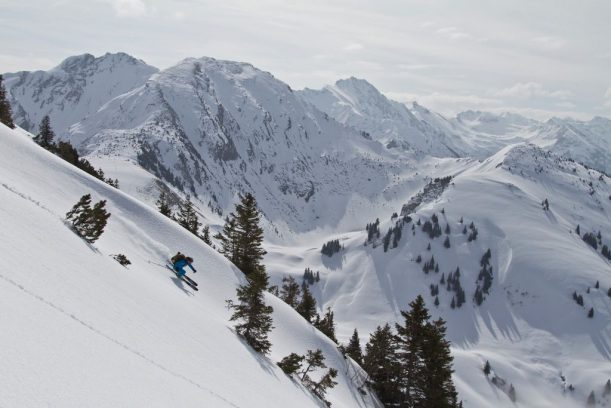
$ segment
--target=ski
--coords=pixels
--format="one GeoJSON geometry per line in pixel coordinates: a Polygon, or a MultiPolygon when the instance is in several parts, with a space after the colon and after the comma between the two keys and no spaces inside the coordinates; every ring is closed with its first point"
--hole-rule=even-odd
{"type": "Polygon", "coordinates": [[[191,279],[185,276],[179,277],[175,270],[171,266],[167,265],[165,266],[172,271],[175,275],[189,286],[196,291],[198,291],[197,283],[191,279]]]}
{"type": "Polygon", "coordinates": [[[183,277],[179,278],[184,282],[190,287],[194,290],[197,291],[199,290],[197,286],[193,284],[188,280],[183,277]]]}

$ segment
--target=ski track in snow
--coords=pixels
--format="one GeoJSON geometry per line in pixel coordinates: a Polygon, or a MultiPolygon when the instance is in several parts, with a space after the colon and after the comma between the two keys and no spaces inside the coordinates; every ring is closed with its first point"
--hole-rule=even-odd
{"type": "Polygon", "coordinates": [[[119,346],[128,352],[138,357],[159,369],[196,387],[223,401],[229,406],[239,408],[240,407],[224,397],[179,373],[168,368],[140,352],[132,348],[128,345],[104,333],[95,327],[84,321],[72,313],[67,311],[41,296],[33,292],[15,281],[0,273],[0,278],[17,288],[29,296],[39,301],[81,325],[97,335],[119,346]]]}

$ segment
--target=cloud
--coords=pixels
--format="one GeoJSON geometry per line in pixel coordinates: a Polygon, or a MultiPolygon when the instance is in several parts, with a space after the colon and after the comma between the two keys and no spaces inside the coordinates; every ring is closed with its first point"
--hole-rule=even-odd
{"type": "Polygon", "coordinates": [[[139,17],[144,15],[148,13],[148,8],[146,4],[143,0],[112,0],[112,6],[117,16],[124,18],[125,17],[139,17]]]}
{"type": "Polygon", "coordinates": [[[458,28],[451,26],[453,27],[444,27],[439,29],[435,31],[437,34],[448,38],[452,40],[453,40],[469,39],[473,37],[469,34],[458,29],[458,28]]]}
{"type": "Polygon", "coordinates": [[[26,70],[49,69],[56,65],[58,62],[29,53],[28,54],[22,55],[0,54],[0,65],[4,72],[16,72],[26,70]]]}
{"type": "Polygon", "coordinates": [[[606,91],[604,95],[604,96],[605,102],[604,100],[603,106],[606,108],[611,108],[611,85],[606,91]]]}
{"type": "Polygon", "coordinates": [[[550,36],[542,36],[531,39],[539,47],[551,50],[557,50],[562,48],[566,45],[566,41],[560,37],[550,36]]]}
{"type": "Polygon", "coordinates": [[[556,106],[561,107],[559,108],[573,109],[577,107],[575,104],[569,101],[562,101],[557,103],[556,102],[556,106]]]}
{"type": "Polygon", "coordinates": [[[358,43],[351,43],[342,48],[345,51],[356,51],[361,50],[364,48],[362,44],[358,43]]]}
{"type": "Polygon", "coordinates": [[[573,95],[570,91],[562,90],[554,90],[554,91],[546,89],[542,84],[535,82],[528,82],[526,83],[517,83],[511,87],[500,90],[494,93],[496,96],[503,97],[508,97],[526,99],[537,97],[559,99],[564,100],[569,98],[573,95]]]}
{"type": "Polygon", "coordinates": [[[490,110],[502,104],[502,101],[498,99],[479,96],[474,94],[452,94],[448,93],[434,92],[427,94],[423,94],[396,92],[386,92],[384,93],[388,98],[405,103],[410,103],[415,101],[424,106],[442,114],[450,116],[463,111],[471,109],[479,109],[490,110]]]}

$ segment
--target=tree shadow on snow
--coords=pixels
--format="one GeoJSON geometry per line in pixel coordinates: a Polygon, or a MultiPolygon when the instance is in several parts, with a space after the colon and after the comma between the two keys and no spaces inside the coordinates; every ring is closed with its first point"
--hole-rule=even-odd
{"type": "Polygon", "coordinates": [[[266,357],[260,353],[254,351],[250,345],[240,336],[236,332],[232,327],[227,326],[227,329],[234,334],[247,351],[252,355],[262,368],[270,374],[277,378],[276,371],[274,368],[275,364],[274,364],[266,357]]]}
{"type": "Polygon", "coordinates": [[[341,254],[335,254],[330,257],[326,255],[321,255],[321,259],[322,263],[327,269],[331,270],[335,270],[342,269],[345,258],[344,254],[339,253],[341,254]]]}

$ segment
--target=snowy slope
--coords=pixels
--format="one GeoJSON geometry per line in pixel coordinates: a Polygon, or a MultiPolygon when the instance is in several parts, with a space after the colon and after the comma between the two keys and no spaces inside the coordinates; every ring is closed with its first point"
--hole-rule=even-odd
{"type": "Polygon", "coordinates": [[[96,58],[90,54],[69,57],[56,67],[48,71],[22,72],[4,74],[4,84],[8,92],[10,102],[12,106],[15,123],[25,129],[36,133],[41,120],[45,115],[49,115],[54,129],[59,136],[66,135],[69,126],[97,111],[100,107],[111,99],[143,84],[157,69],[135,58],[123,53],[107,54],[96,58]]]}
{"type": "Polygon", "coordinates": [[[611,178],[530,145],[509,146],[484,162],[458,162],[438,170],[437,176],[456,175],[442,195],[432,194],[410,213],[413,221],[404,225],[402,237],[397,247],[384,252],[381,237],[401,219],[390,220],[391,211],[380,221],[381,238],[367,245],[364,224],[375,221],[375,215],[363,217],[363,230],[313,238],[309,236],[297,247],[270,246],[267,261],[277,281],[287,273],[299,277],[307,267],[320,272],[321,281],[312,286],[322,308],[331,307],[339,324],[338,338],[345,343],[356,326],[360,333],[370,333],[379,323],[397,321],[399,315],[418,294],[424,295],[434,317],[441,316],[448,322],[448,338],[452,341],[458,390],[467,407],[513,407],[507,393],[510,382],[516,387],[518,406],[539,407],[581,407],[592,389],[599,398],[604,384],[611,375],[611,297],[606,295],[611,285],[611,262],[589,246],[574,232],[579,223],[582,234],[601,231],[603,244],[611,245],[611,178]],[[480,307],[473,302],[482,256],[489,247],[492,253],[493,281],[491,292],[480,307]],[[439,282],[442,274],[446,277],[458,267],[461,272],[460,281],[466,293],[466,303],[458,310],[449,306],[454,295],[439,282]],[[417,225],[412,236],[412,226],[420,218],[423,224],[434,212],[439,216],[442,230],[449,224],[450,249],[443,246],[446,234],[432,240],[417,225]],[[345,249],[330,258],[319,253],[322,244],[332,238],[339,238],[345,249]],[[496,387],[480,370],[487,359],[496,374],[508,382],[503,389],[496,387]],[[461,230],[473,221],[479,232],[478,238],[470,243],[461,230]],[[423,273],[423,265],[433,255],[440,272],[423,273]],[[439,284],[439,307],[435,307],[430,291],[430,284],[439,284]],[[576,291],[584,296],[584,307],[577,305],[571,296],[576,291]],[[545,212],[540,203],[547,198],[551,209],[545,212]],[[595,311],[594,319],[586,318],[591,306],[595,311]],[[562,391],[573,383],[575,391],[562,391]],[[422,263],[415,262],[418,255],[422,257],[422,263]],[[601,288],[593,288],[598,280],[601,288]]]}
{"type": "Polygon", "coordinates": [[[330,341],[308,324],[288,306],[269,294],[266,299],[274,308],[273,352],[269,359],[253,353],[232,331],[225,299],[234,298],[236,285],[244,280],[243,275],[213,250],[169,220],[120,191],[114,189],[79,171],[35,145],[28,134],[19,130],[12,131],[0,124],[0,229],[5,232],[0,238],[0,251],[6,255],[0,270],[0,324],[4,329],[0,339],[1,381],[0,405],[7,407],[42,406],[83,407],[104,407],[136,406],[157,407],[179,406],[250,407],[320,406],[318,402],[273,364],[291,351],[302,353],[311,348],[323,348],[329,366],[339,369],[338,386],[330,392],[330,400],[336,407],[360,407],[375,406],[370,396],[361,396],[349,378],[359,377],[356,367],[349,366],[330,341]],[[92,193],[94,200],[105,199],[112,215],[104,235],[93,245],[88,245],[71,231],[63,220],[64,214],[83,193],[92,193]],[[162,263],[177,249],[193,255],[199,272],[194,276],[202,289],[195,293],[175,279],[162,263]],[[109,256],[124,253],[133,263],[127,268],[122,267],[109,256]]]}

